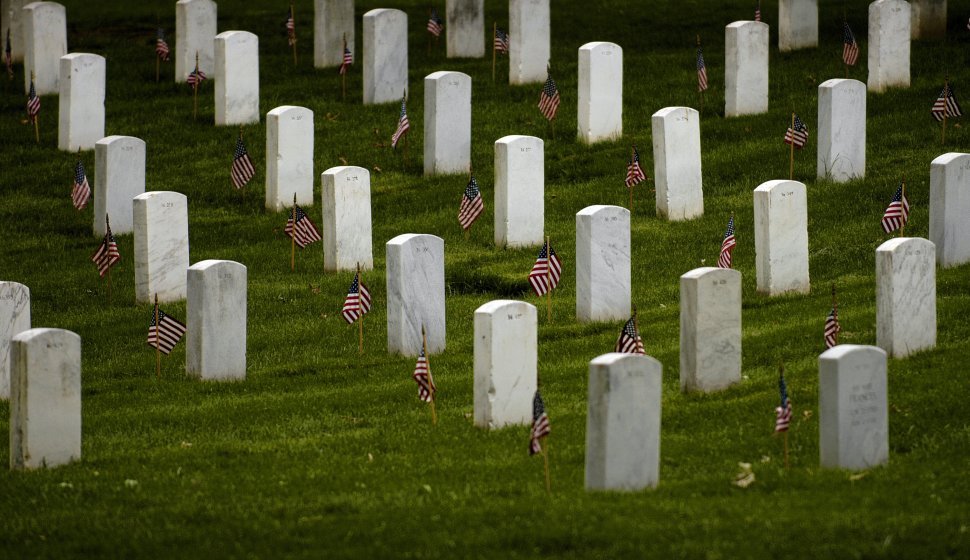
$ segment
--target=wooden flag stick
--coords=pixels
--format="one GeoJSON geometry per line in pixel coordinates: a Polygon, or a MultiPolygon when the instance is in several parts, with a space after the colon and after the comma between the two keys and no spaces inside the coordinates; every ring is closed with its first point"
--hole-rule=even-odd
{"type": "Polygon", "coordinates": [[[495,39],[497,36],[497,22],[493,22],[492,47],[492,72],[493,84],[495,83],[496,77],[496,56],[495,39]]]}
{"type": "MultiPolygon", "coordinates": [[[[700,113],[703,114],[704,110],[704,104],[705,100],[704,91],[699,88],[700,104],[700,113]]],[[[701,43],[699,34],[696,34],[696,40],[697,48],[700,49],[701,43]]]]}
{"type": "Polygon", "coordinates": [[[547,263],[547,319],[550,323],[552,320],[552,288],[551,261],[551,245],[549,236],[547,236],[546,241],[547,263]]]}
{"type": "Polygon", "coordinates": [[[160,378],[160,357],[159,318],[159,306],[157,293],[155,293],[154,300],[154,311],[155,335],[155,340],[156,370],[156,379],[160,378]]]}
{"type": "Polygon", "coordinates": [[[435,403],[435,388],[431,371],[430,362],[428,358],[426,339],[426,334],[424,326],[422,324],[422,348],[426,361],[428,377],[427,381],[429,394],[433,425],[437,425],[437,417],[435,403]]]}
{"type": "MultiPolygon", "coordinates": [[[[789,458],[789,453],[788,430],[786,429],[783,434],[783,450],[785,470],[789,469],[790,465],[789,458]]],[[[784,372],[784,368],[783,364],[779,364],[779,377],[783,379],[784,372]]],[[[789,397],[789,403],[791,402],[789,397]]]]}
{"type": "MultiPolygon", "coordinates": [[[[39,143],[40,140],[39,135],[39,114],[35,114],[31,118],[34,126],[36,143],[40,144],[39,143]]],[[[35,76],[34,71],[31,71],[31,83],[33,83],[35,76]]]]}
{"type": "MultiPolygon", "coordinates": [[[[111,267],[109,266],[107,270],[107,290],[106,295],[109,305],[111,301],[111,267]]],[[[106,232],[110,231],[109,215],[106,213],[106,232]]]]}
{"type": "Polygon", "coordinates": [[[791,117],[791,123],[792,137],[790,145],[790,180],[793,180],[793,168],[794,146],[794,126],[795,114],[793,110],[791,117]]]}
{"type": "MultiPolygon", "coordinates": [[[[469,228],[463,228],[464,232],[464,238],[467,242],[470,238],[470,230],[469,232],[470,225],[469,228]]],[[[471,180],[473,175],[472,171],[472,167],[470,163],[469,166],[469,183],[471,180]]],[[[478,195],[481,196],[481,194],[478,195]]]]}
{"type": "MultiPolygon", "coordinates": [[[[945,144],[945,136],[947,120],[948,109],[947,104],[947,99],[948,98],[944,97],[944,101],[941,138],[941,145],[945,144]]],[[[948,94],[948,76],[946,77],[944,92],[948,94]]]]}
{"type": "Polygon", "coordinates": [[[359,346],[359,354],[363,355],[363,328],[364,312],[362,299],[363,287],[360,265],[358,261],[357,266],[358,292],[358,310],[360,314],[358,320],[359,346]]]}
{"type": "MultiPolygon", "coordinates": [[[[831,290],[832,296],[832,304],[833,312],[837,315],[837,305],[836,290],[836,286],[833,281],[831,290]]],[[[836,328],[834,335],[836,345],[838,344],[838,340],[839,328],[836,328]]]]}
{"type": "MultiPolygon", "coordinates": [[[[346,102],[346,73],[347,69],[345,67],[343,71],[345,72],[341,73],[342,87],[342,100],[346,102]]],[[[347,50],[346,33],[343,33],[343,45],[344,49],[341,55],[341,64],[344,65],[343,58],[347,50]]]]}
{"type": "MultiPolygon", "coordinates": [[[[905,193],[906,189],[905,178],[903,177],[901,181],[901,193],[900,206],[901,204],[900,212],[903,212],[904,208],[905,193]]],[[[906,223],[908,220],[908,214],[905,220],[902,221],[899,231],[899,237],[904,237],[904,231],[906,223]]]]}
{"type": "Polygon", "coordinates": [[[198,105],[197,96],[199,84],[199,78],[198,74],[199,64],[199,55],[197,50],[195,59],[196,63],[195,65],[196,75],[193,85],[193,118],[197,120],[197,113],[198,105]]]}
{"type": "Polygon", "coordinates": [[[296,208],[297,202],[296,193],[294,193],[293,200],[293,205],[291,213],[292,226],[291,227],[291,272],[295,270],[295,252],[296,222],[296,208]]]}
{"type": "MultiPolygon", "coordinates": [[[[290,6],[290,17],[293,22],[293,31],[292,48],[293,52],[294,66],[297,66],[297,53],[295,31],[295,16],[293,3],[291,1],[290,6]]],[[[289,38],[289,32],[288,35],[289,38]]]]}
{"type": "MultiPolygon", "coordinates": [[[[629,209],[631,216],[633,213],[633,200],[634,202],[633,192],[636,184],[631,184],[629,187],[629,209]]],[[[630,164],[632,165],[635,155],[635,142],[634,145],[631,145],[631,149],[630,164]]]]}

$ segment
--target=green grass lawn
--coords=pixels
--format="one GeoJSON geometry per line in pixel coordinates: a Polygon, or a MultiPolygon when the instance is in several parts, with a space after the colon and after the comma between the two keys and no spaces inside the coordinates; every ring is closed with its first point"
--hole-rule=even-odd
{"type": "MultiPolygon", "coordinates": [[[[68,328],[83,337],[83,457],[58,469],[0,474],[0,557],[298,557],[527,558],[970,557],[970,420],[966,358],[970,349],[970,265],[937,271],[938,343],[935,349],[889,363],[890,463],[860,475],[818,467],[817,362],[832,283],[838,284],[844,343],[875,344],[874,250],[886,238],[878,221],[904,175],[913,212],[906,234],[928,237],[929,161],[944,152],[970,150],[970,132],[951,122],[944,148],[929,110],[949,72],[957,97],[970,104],[968,0],[950,0],[949,40],[912,43],[912,87],[868,96],[867,178],[840,185],[815,179],[818,83],[844,74],[840,59],[842,6],[864,50],[851,76],[866,81],[866,2],[820,1],[821,47],[787,54],[777,52],[777,5],[766,1],[762,11],[771,28],[770,112],[752,117],[723,119],[724,24],[753,17],[756,1],[553,1],[553,72],[563,96],[554,140],[536,107],[541,85],[507,87],[507,59],[499,58],[499,82],[491,82],[491,60],[445,60],[444,41],[427,54],[427,4],[403,0],[357,1],[358,56],[361,48],[360,15],[375,7],[407,9],[410,33],[410,159],[385,147],[396,124],[398,105],[361,106],[361,65],[352,67],[343,103],[336,69],[312,69],[311,2],[297,1],[300,65],[294,69],[283,29],[286,3],[219,1],[219,30],[244,29],[260,35],[261,113],[283,104],[307,106],[315,112],[314,174],[345,162],[371,169],[375,270],[366,275],[375,306],[364,322],[366,355],[357,357],[356,327],[344,324],[339,312],[353,273],[324,274],[320,243],[298,253],[296,273],[290,272],[284,213],[263,210],[265,123],[243,127],[258,175],[243,194],[230,187],[229,170],[237,127],[213,127],[213,82],[202,86],[199,119],[193,122],[190,89],[172,82],[173,62],[163,66],[163,82],[154,83],[154,30],[159,21],[174,46],[173,2],[65,2],[70,51],[100,53],[107,58],[106,134],[134,135],[147,141],[147,190],[174,190],[188,195],[192,262],[214,258],[239,261],[249,267],[247,379],[240,383],[204,383],[186,380],[184,343],[162,362],[162,379],[154,378],[154,352],[144,344],[152,306],[134,304],[132,237],[118,236],[123,261],[113,271],[112,301],[89,258],[100,241],[92,235],[92,208],[77,212],[69,199],[76,155],[56,150],[57,100],[43,97],[40,147],[23,119],[22,67],[13,81],[0,80],[0,235],[3,239],[0,277],[30,286],[33,326],[68,328]],[[653,176],[649,115],[666,106],[699,105],[693,57],[696,34],[702,38],[711,83],[702,117],[705,215],[675,224],[656,218],[651,187],[639,188],[632,222],[633,295],[647,352],[664,364],[660,487],[630,494],[586,493],[583,488],[588,361],[612,348],[623,322],[579,325],[575,317],[575,213],[590,204],[626,204],[625,167],[632,141],[639,145],[645,171],[653,176]],[[528,427],[484,431],[472,427],[473,311],[493,298],[538,302],[525,279],[538,250],[498,250],[493,240],[493,142],[508,133],[546,137],[546,229],[564,262],[564,280],[554,296],[555,321],[539,325],[539,371],[553,432],[548,441],[553,493],[544,490],[542,459],[527,455],[528,427]],[[735,267],[743,273],[743,382],[710,396],[679,392],[679,275],[714,262],[730,213],[738,220],[735,267]],[[415,360],[386,354],[384,242],[408,231],[445,238],[448,350],[430,359],[439,390],[437,427],[410,377],[415,360]],[[788,177],[788,147],[781,142],[793,108],[813,134],[806,149],[796,154],[795,177],[808,185],[812,294],[769,298],[756,293],[752,190],[764,181],[788,177]],[[473,77],[473,162],[487,207],[466,241],[455,218],[467,177],[422,177],[423,76],[440,69],[463,71],[473,77]],[[624,137],[590,147],[575,142],[577,47],[594,40],[617,42],[624,50],[624,137]],[[772,437],[778,364],[784,362],[794,408],[790,470],[782,468],[780,439],[772,437]],[[752,462],[757,481],[744,490],[731,484],[741,462],[752,462]]],[[[506,2],[486,4],[486,25],[508,26],[506,2]]],[[[0,433],[9,432],[9,402],[0,403],[0,433]]],[[[163,305],[167,313],[184,320],[184,303],[163,305]]],[[[93,186],[94,153],[81,153],[93,186]]],[[[310,215],[320,225],[319,186],[310,215]]],[[[0,446],[0,465],[9,462],[7,446],[0,446]]]]}

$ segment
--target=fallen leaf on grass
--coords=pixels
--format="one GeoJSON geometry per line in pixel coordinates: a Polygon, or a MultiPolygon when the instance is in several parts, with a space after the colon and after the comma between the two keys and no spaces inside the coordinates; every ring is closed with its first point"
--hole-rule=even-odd
{"type": "Polygon", "coordinates": [[[813,411],[811,410],[803,410],[802,415],[803,413],[803,420],[807,420],[811,419],[813,415],[813,411]]]}
{"type": "Polygon", "coordinates": [[[751,464],[749,463],[739,462],[738,464],[741,470],[734,478],[733,484],[741,488],[746,488],[752,484],[755,480],[755,476],[751,468],[751,464]]]}
{"type": "Polygon", "coordinates": [[[340,162],[345,166],[349,165],[349,163],[347,159],[343,157],[339,157],[340,162]]]}
{"type": "Polygon", "coordinates": [[[867,471],[862,471],[862,472],[850,475],[849,480],[851,481],[855,481],[860,480],[866,476],[867,476],[869,472],[867,471]]]}

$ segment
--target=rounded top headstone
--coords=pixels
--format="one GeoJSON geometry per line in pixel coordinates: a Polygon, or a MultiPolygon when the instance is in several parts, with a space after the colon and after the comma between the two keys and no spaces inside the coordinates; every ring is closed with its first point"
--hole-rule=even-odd
{"type": "Polygon", "coordinates": [[[369,170],[365,168],[357,166],[349,166],[336,166],[329,168],[321,174],[324,175],[337,177],[346,174],[350,174],[357,175],[368,180],[370,176],[369,170]]]}
{"type": "Polygon", "coordinates": [[[718,281],[719,277],[723,280],[733,280],[740,283],[741,275],[740,271],[728,268],[712,267],[699,267],[684,273],[680,279],[700,279],[706,277],[718,281]]]}
{"type": "Polygon", "coordinates": [[[393,238],[386,243],[387,246],[402,246],[418,242],[428,243],[432,244],[439,245],[443,248],[444,242],[442,238],[429,234],[420,234],[408,233],[406,234],[401,234],[393,238]]]}
{"type": "Polygon", "coordinates": [[[615,43],[602,41],[593,41],[595,42],[590,42],[583,45],[578,49],[581,51],[602,51],[605,53],[618,52],[622,53],[622,47],[615,43]]]}
{"type": "Polygon", "coordinates": [[[653,118],[658,118],[665,119],[672,115],[676,117],[676,112],[681,112],[686,120],[699,117],[699,112],[693,108],[687,107],[667,107],[659,110],[652,115],[653,118]]]}
{"type": "Polygon", "coordinates": [[[804,184],[800,182],[791,180],[770,180],[759,185],[755,190],[756,193],[761,192],[772,194],[776,190],[781,191],[787,189],[804,192],[806,188],[804,184]]]}
{"type": "Polygon", "coordinates": [[[251,41],[258,43],[258,36],[248,31],[238,30],[230,30],[219,33],[215,37],[215,41],[223,41],[229,43],[247,43],[251,41]]]}
{"type": "Polygon", "coordinates": [[[543,145],[544,143],[542,139],[537,137],[525,135],[507,135],[496,140],[494,144],[511,144],[519,142],[527,142],[533,144],[543,145]]]}
{"type": "Polygon", "coordinates": [[[401,10],[388,8],[379,8],[370,10],[363,15],[363,19],[390,18],[401,17],[406,20],[407,16],[405,12],[401,10]]]}
{"type": "Polygon", "coordinates": [[[588,216],[592,217],[600,214],[606,216],[612,215],[616,216],[629,217],[629,210],[620,206],[610,205],[591,205],[577,212],[577,216],[588,216]]]}
{"type": "Polygon", "coordinates": [[[516,311],[535,314],[537,313],[535,306],[526,302],[515,300],[493,300],[482,305],[475,310],[475,315],[483,314],[486,315],[492,315],[497,313],[510,312],[516,311]]]}
{"type": "Polygon", "coordinates": [[[877,253],[884,252],[889,252],[894,253],[901,250],[916,251],[924,250],[929,252],[935,254],[935,244],[927,239],[916,237],[896,237],[883,243],[876,249],[877,253]]]}
{"type": "Polygon", "coordinates": [[[157,204],[176,203],[187,203],[187,196],[181,193],[173,191],[149,191],[135,196],[132,200],[136,203],[145,203],[152,202],[157,204]]]}
{"type": "Polygon", "coordinates": [[[204,272],[215,269],[223,268],[240,269],[245,270],[246,266],[235,261],[212,259],[208,259],[206,260],[200,261],[190,266],[188,270],[193,271],[204,272]]]}
{"type": "Polygon", "coordinates": [[[764,22],[750,20],[734,21],[726,26],[726,28],[731,29],[740,29],[745,28],[753,31],[756,30],[763,31],[767,33],[769,26],[764,22]]]}
{"type": "Polygon", "coordinates": [[[107,147],[116,144],[128,144],[144,146],[146,141],[136,137],[119,135],[112,135],[102,138],[96,142],[96,146],[101,145],[99,146],[107,147]]]}
{"type": "Polygon", "coordinates": [[[424,77],[426,81],[433,80],[451,79],[469,83],[471,82],[471,77],[464,73],[456,71],[447,71],[444,70],[440,71],[436,71],[424,77]]]}
{"type": "Polygon", "coordinates": [[[302,115],[312,117],[314,112],[306,107],[298,106],[282,105],[270,110],[267,114],[268,117],[273,117],[280,118],[284,116],[294,117],[302,115]]]}
{"type": "Polygon", "coordinates": [[[860,90],[865,92],[867,88],[866,84],[858,80],[845,78],[834,78],[825,81],[819,85],[819,89],[860,90]]]}
{"type": "Polygon", "coordinates": [[[69,330],[57,328],[32,328],[17,334],[10,339],[14,342],[18,342],[32,345],[35,344],[45,344],[50,348],[54,349],[66,343],[80,347],[81,337],[77,334],[69,330]]]}
{"type": "Polygon", "coordinates": [[[61,4],[54,2],[49,2],[44,1],[40,2],[33,2],[24,5],[22,9],[25,10],[29,10],[38,13],[42,11],[55,12],[66,14],[66,8],[61,4]]]}
{"type": "Polygon", "coordinates": [[[621,363],[627,362],[633,364],[642,364],[644,368],[662,368],[661,362],[651,356],[638,354],[612,352],[598,356],[590,361],[590,365],[599,366],[610,366],[621,363]]]}
{"type": "Polygon", "coordinates": [[[932,160],[931,165],[947,165],[961,159],[965,159],[970,158],[970,154],[962,153],[951,152],[938,156],[932,160]]]}
{"type": "Polygon", "coordinates": [[[881,357],[884,362],[888,355],[885,350],[876,346],[848,344],[840,344],[828,349],[818,356],[820,360],[839,360],[850,355],[861,355],[870,354],[875,357],[881,357]]]}

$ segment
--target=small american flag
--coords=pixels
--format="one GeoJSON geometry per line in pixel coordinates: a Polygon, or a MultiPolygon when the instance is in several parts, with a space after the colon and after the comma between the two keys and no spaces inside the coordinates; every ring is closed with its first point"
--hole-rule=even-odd
{"type": "Polygon", "coordinates": [[[945,86],[936,100],[932,108],[932,115],[938,121],[942,121],[946,117],[954,117],[963,116],[959,105],[955,98],[953,91],[948,82],[945,86]]]}
{"type": "Polygon", "coordinates": [[[483,200],[476,180],[473,175],[469,181],[463,194],[459,210],[458,217],[459,222],[463,230],[468,230],[484,210],[483,200]]]}
{"type": "Polygon", "coordinates": [[[96,265],[99,272],[99,276],[103,277],[108,270],[116,263],[120,260],[120,254],[115,240],[110,229],[110,225],[107,225],[107,231],[102,242],[95,253],[92,255],[91,259],[96,265]]]}
{"type": "Polygon", "coordinates": [[[352,54],[346,43],[346,39],[344,39],[343,50],[343,55],[342,62],[339,68],[338,73],[341,75],[345,75],[353,61],[352,54]]]}
{"type": "Polygon", "coordinates": [[[555,118],[560,102],[560,95],[555,82],[549,74],[541,92],[538,107],[547,120],[551,121],[555,118]]]}
{"type": "Polygon", "coordinates": [[[499,53],[508,54],[509,50],[509,36],[504,30],[496,27],[493,43],[494,50],[499,53]]]}
{"type": "Polygon", "coordinates": [[[75,176],[71,196],[74,207],[78,210],[82,210],[86,205],[90,198],[91,190],[88,182],[83,164],[79,159],[75,167],[75,176]]]}
{"type": "Polygon", "coordinates": [[[400,140],[409,130],[410,126],[406,109],[406,94],[402,99],[399,121],[396,129],[391,138],[391,144],[392,148],[396,148],[396,146],[400,140]]]}
{"type": "Polygon", "coordinates": [[[157,308],[158,319],[156,324],[155,308],[153,310],[146,343],[153,348],[157,348],[163,353],[168,355],[186,332],[186,326],[168,315],[161,310],[157,308]]]}
{"type": "Polygon", "coordinates": [[[557,287],[560,279],[562,269],[562,265],[558,256],[548,243],[545,242],[529,275],[529,281],[535,293],[539,296],[545,295],[548,292],[557,287]]]}
{"type": "Polygon", "coordinates": [[[761,21],[761,4],[759,0],[755,13],[754,20],[754,21],[759,22],[761,21]]]}
{"type": "Polygon", "coordinates": [[[285,29],[286,27],[288,45],[292,47],[297,41],[295,33],[295,23],[293,10],[293,6],[291,3],[287,17],[285,21],[285,29]]]}
{"type": "Polygon", "coordinates": [[[342,312],[343,317],[347,323],[352,324],[363,315],[369,312],[371,305],[371,297],[368,289],[359,279],[359,273],[356,273],[343,305],[342,312]]]}
{"type": "Polygon", "coordinates": [[[162,28],[158,28],[155,50],[157,57],[164,61],[169,61],[170,49],[164,37],[164,32],[162,28]]]}
{"type": "Polygon", "coordinates": [[[843,53],[842,57],[845,64],[851,66],[855,65],[858,59],[859,53],[859,48],[853,33],[847,23],[848,22],[843,22],[843,53]]]}
{"type": "Polygon", "coordinates": [[[625,324],[615,345],[614,352],[636,354],[641,355],[645,355],[645,351],[643,343],[638,331],[635,317],[631,317],[625,324]]]}
{"type": "Polygon", "coordinates": [[[698,82],[698,91],[702,92],[708,89],[708,82],[706,66],[701,48],[698,46],[696,56],[696,62],[698,82]]]}
{"type": "Polygon", "coordinates": [[[788,431],[792,416],[792,405],[788,395],[787,386],[783,374],[780,374],[779,381],[779,388],[781,400],[780,406],[776,407],[776,417],[775,432],[783,432],[788,431]]]}
{"type": "Polygon", "coordinates": [[[305,212],[299,206],[295,206],[295,212],[291,212],[288,220],[284,229],[284,233],[288,236],[293,238],[297,246],[304,248],[308,245],[322,239],[320,233],[305,212]],[[292,214],[295,213],[295,221],[292,214]]]}
{"type": "Polygon", "coordinates": [[[245,147],[242,137],[238,137],[231,167],[231,180],[236,189],[240,189],[247,185],[250,180],[254,177],[255,172],[253,163],[245,147]]]}
{"type": "Polygon", "coordinates": [[[541,443],[541,438],[548,436],[551,432],[551,425],[545,409],[544,403],[539,391],[535,392],[533,403],[533,420],[530,434],[529,455],[534,455],[542,452],[541,443]]]}
{"type": "Polygon", "coordinates": [[[198,62],[197,61],[194,69],[188,76],[186,82],[188,85],[194,88],[201,84],[207,77],[205,73],[200,70],[198,66],[198,62]]]}
{"type": "Polygon", "coordinates": [[[881,220],[882,227],[887,234],[900,228],[906,224],[908,220],[909,210],[909,204],[903,192],[903,186],[901,182],[890,204],[887,208],[881,220]]]}
{"type": "Polygon", "coordinates": [[[784,138],[784,142],[787,144],[793,144],[795,147],[800,149],[804,147],[808,139],[809,135],[808,128],[797,115],[794,118],[794,122],[793,127],[789,127],[784,138]]]}
{"type": "Polygon", "coordinates": [[[424,349],[422,349],[417,361],[412,377],[418,385],[418,395],[419,399],[425,402],[433,402],[436,391],[436,387],[431,376],[429,363],[426,356],[424,349]]]}
{"type": "Polygon", "coordinates": [[[838,345],[838,334],[841,329],[838,319],[837,309],[833,304],[833,306],[825,321],[824,332],[825,348],[828,349],[838,345]]]}
{"type": "Polygon", "coordinates": [[[732,255],[735,245],[736,247],[735,229],[734,216],[732,215],[729,220],[723,239],[717,264],[718,268],[732,269],[732,255]]]}
{"type": "Polygon", "coordinates": [[[10,34],[10,30],[8,27],[6,37],[6,42],[4,54],[7,74],[8,74],[8,78],[12,79],[14,75],[13,67],[12,52],[12,48],[10,34]]]}
{"type": "Polygon", "coordinates": [[[625,182],[626,186],[630,188],[647,179],[640,163],[640,157],[636,145],[633,145],[632,152],[632,157],[628,164],[625,182]]]}
{"type": "Polygon", "coordinates": [[[427,29],[429,33],[438,38],[444,29],[443,22],[439,16],[436,9],[432,9],[431,15],[428,21],[427,25],[427,29]]]}
{"type": "Polygon", "coordinates": [[[37,95],[33,79],[31,79],[26,107],[28,117],[31,119],[36,119],[39,114],[41,107],[41,101],[39,96],[37,95]]]}

